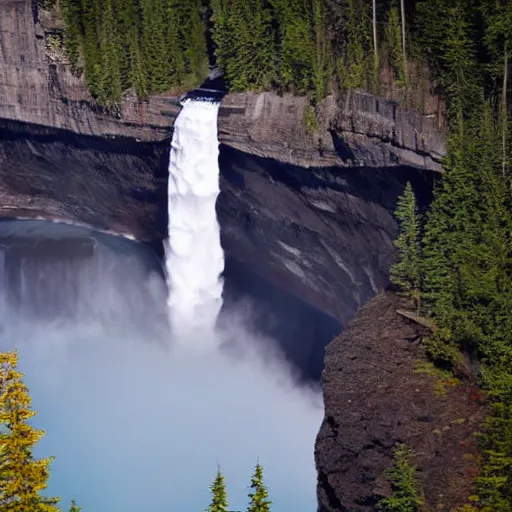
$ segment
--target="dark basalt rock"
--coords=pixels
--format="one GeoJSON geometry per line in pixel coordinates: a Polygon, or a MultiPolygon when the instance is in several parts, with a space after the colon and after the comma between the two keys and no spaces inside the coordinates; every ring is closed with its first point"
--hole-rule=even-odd
{"type": "Polygon", "coordinates": [[[479,401],[476,384],[469,382],[447,382],[444,387],[434,375],[416,370],[426,361],[422,345],[411,343],[410,339],[428,334],[396,314],[400,301],[391,294],[379,294],[360,310],[342,335],[333,340],[327,348],[322,379],[325,408],[325,416],[316,441],[315,456],[318,473],[318,496],[321,512],[374,511],[379,500],[392,492],[384,473],[392,464],[393,449],[396,443],[405,443],[416,452],[415,461],[419,483],[425,499],[426,510],[452,510],[463,505],[472,493],[477,469],[477,441],[474,434],[479,428],[486,411],[479,401]]]}
{"type": "Polygon", "coordinates": [[[225,146],[221,146],[220,159],[221,175],[221,193],[218,203],[218,212],[223,246],[227,252],[258,275],[300,297],[339,321],[343,327],[358,308],[387,284],[387,271],[392,258],[396,225],[393,215],[396,201],[408,180],[412,182],[422,209],[430,201],[434,173],[403,167],[389,169],[328,167],[305,169],[273,160],[245,154],[225,146]]]}
{"type": "MultiPolygon", "coordinates": [[[[272,296],[279,319],[290,324],[286,344],[292,359],[304,369],[309,377],[318,379],[325,345],[347,322],[357,309],[387,283],[387,271],[393,252],[392,240],[396,229],[393,213],[396,200],[408,180],[412,181],[422,206],[429,202],[435,173],[404,167],[383,168],[347,167],[303,168],[252,155],[220,145],[221,191],[217,205],[223,247],[239,283],[246,281],[245,288],[251,295],[248,273],[265,283],[266,297],[259,297],[264,302],[272,296]],[[278,305],[279,301],[292,303],[296,299],[305,305],[292,308],[297,322],[290,320],[290,310],[278,305]],[[311,328],[298,328],[307,316],[305,304],[311,308],[311,328]]],[[[141,142],[125,137],[109,138],[79,135],[74,132],[1,120],[2,138],[0,145],[0,215],[34,217],[71,221],[132,236],[151,245],[162,254],[162,241],[167,235],[167,190],[169,139],[157,143],[141,142]]],[[[260,324],[271,325],[264,314],[260,324]]],[[[267,334],[276,334],[276,330],[269,327],[267,334]]]]}

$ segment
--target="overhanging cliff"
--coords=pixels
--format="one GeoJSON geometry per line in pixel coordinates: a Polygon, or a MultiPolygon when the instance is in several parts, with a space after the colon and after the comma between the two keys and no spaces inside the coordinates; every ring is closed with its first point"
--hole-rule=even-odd
{"type": "MultiPolygon", "coordinates": [[[[317,167],[307,169],[268,158],[259,157],[222,145],[220,149],[221,191],[217,205],[223,246],[231,269],[238,268],[239,281],[248,281],[248,275],[309,304],[330,317],[332,336],[347,323],[356,309],[386,285],[396,227],[393,215],[394,206],[407,181],[412,181],[422,208],[429,202],[435,173],[404,166],[389,168],[354,167],[317,167]]],[[[167,235],[167,190],[169,139],[158,142],[137,142],[133,139],[86,136],[67,131],[10,121],[0,121],[0,212],[3,217],[33,217],[69,221],[133,236],[160,249],[162,241],[167,235]]],[[[313,377],[318,378],[322,367],[324,345],[331,339],[317,332],[308,337],[310,345],[299,348],[313,377]]],[[[305,343],[304,332],[296,331],[289,341],[296,348],[305,343]]],[[[274,296],[277,311],[281,306],[278,291],[270,291],[264,299],[274,296]]],[[[292,323],[284,307],[277,322],[292,323]]]]}

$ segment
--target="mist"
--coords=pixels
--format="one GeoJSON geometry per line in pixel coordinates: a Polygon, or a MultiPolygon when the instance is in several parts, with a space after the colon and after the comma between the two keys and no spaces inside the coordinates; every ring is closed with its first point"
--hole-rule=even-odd
{"type": "Polygon", "coordinates": [[[247,301],[223,312],[222,328],[210,334],[215,340],[172,339],[168,325],[166,284],[155,258],[135,243],[101,236],[88,231],[59,231],[46,225],[20,237],[4,239],[0,273],[0,349],[19,348],[20,368],[31,391],[34,409],[40,411],[32,422],[47,432],[34,453],[38,457],[54,456],[48,494],[60,496],[63,510],[73,497],[86,511],[204,511],[210,500],[209,487],[219,463],[227,481],[231,510],[245,510],[251,473],[257,458],[263,466],[275,511],[316,511],[314,441],[323,413],[319,392],[299,384],[277,348],[277,342],[261,335],[252,321],[247,301]],[[84,249],[79,255],[68,248],[79,239],[84,249]],[[196,350],[203,343],[210,350],[196,350]]]}

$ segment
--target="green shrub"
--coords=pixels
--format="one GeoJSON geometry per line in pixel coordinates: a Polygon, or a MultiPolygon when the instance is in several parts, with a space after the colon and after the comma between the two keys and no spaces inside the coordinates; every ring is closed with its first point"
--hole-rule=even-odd
{"type": "Polygon", "coordinates": [[[387,475],[391,481],[392,495],[379,501],[378,509],[387,512],[418,512],[423,503],[423,500],[419,491],[416,479],[414,466],[412,464],[413,453],[411,449],[404,444],[399,444],[395,447],[393,466],[387,471],[387,475]]]}

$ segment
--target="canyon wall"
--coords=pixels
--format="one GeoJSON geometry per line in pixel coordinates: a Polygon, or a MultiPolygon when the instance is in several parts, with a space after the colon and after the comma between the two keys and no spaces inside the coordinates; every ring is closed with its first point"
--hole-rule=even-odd
{"type": "MultiPolygon", "coordinates": [[[[438,115],[421,113],[362,92],[352,91],[343,98],[328,97],[318,108],[315,127],[305,121],[309,107],[306,98],[272,93],[242,93],[225,95],[218,117],[221,146],[222,190],[219,207],[226,248],[240,260],[250,263],[256,271],[289,288],[344,324],[359,305],[385,284],[396,226],[392,214],[397,198],[408,179],[414,182],[422,204],[429,200],[433,177],[440,168],[445,145],[438,115]],[[266,240],[271,232],[276,240],[266,240]],[[325,270],[317,272],[320,263],[325,270]]],[[[105,112],[90,97],[81,78],[74,76],[58,42],[63,28],[56,13],[38,10],[33,0],[0,0],[0,127],[3,135],[0,145],[0,216],[42,217],[84,223],[101,229],[110,229],[158,245],[165,236],[167,163],[172,126],[179,109],[179,99],[170,95],[155,96],[142,103],[127,93],[119,115],[105,112]]]]}
{"type": "MultiPolygon", "coordinates": [[[[406,165],[439,171],[441,159],[445,152],[445,143],[437,113],[424,114],[363,92],[352,91],[342,99],[328,97],[318,109],[316,126],[306,127],[305,119],[309,105],[306,98],[272,93],[250,93],[229,94],[224,98],[219,116],[220,142],[242,151],[306,167],[334,165],[347,166],[389,166],[406,165]]],[[[134,138],[143,141],[159,141],[168,137],[179,108],[179,98],[175,95],[151,96],[147,102],[139,102],[133,94],[126,93],[118,115],[108,114],[93,101],[84,85],[83,79],[74,75],[59,43],[62,33],[62,23],[55,13],[36,9],[34,0],[0,0],[0,118],[65,129],[85,135],[134,138]]]]}

